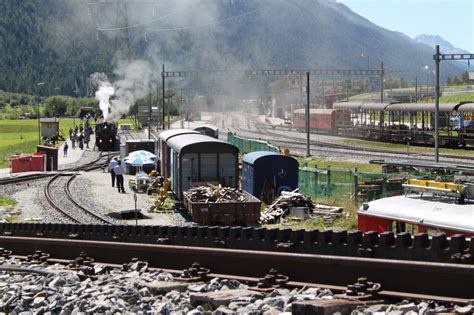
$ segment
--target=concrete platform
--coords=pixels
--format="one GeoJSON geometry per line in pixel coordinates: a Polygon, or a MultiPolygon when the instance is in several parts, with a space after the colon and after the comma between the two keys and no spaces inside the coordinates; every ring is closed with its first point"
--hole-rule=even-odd
{"type": "Polygon", "coordinates": [[[95,143],[95,135],[92,135],[89,143],[89,147],[88,149],[85,145],[83,150],[79,149],[77,142],[75,149],[72,148],[72,144],[70,140],[71,139],[67,139],[68,146],[67,157],[64,157],[64,144],[66,143],[62,143],[58,150],[58,166],[66,165],[69,164],[77,162],[81,159],[85,151],[91,151],[94,149],[95,143]]]}

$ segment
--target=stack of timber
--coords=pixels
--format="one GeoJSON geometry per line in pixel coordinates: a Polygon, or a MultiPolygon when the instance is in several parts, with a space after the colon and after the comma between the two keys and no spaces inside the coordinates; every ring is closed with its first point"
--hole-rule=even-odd
{"type": "Polygon", "coordinates": [[[221,185],[217,186],[208,184],[208,186],[199,186],[191,188],[185,192],[185,196],[193,202],[215,203],[230,202],[242,202],[246,200],[246,197],[243,192],[237,189],[229,187],[222,187],[221,185]]]}
{"type": "Polygon", "coordinates": [[[313,217],[322,216],[327,221],[331,221],[340,216],[343,208],[314,204],[310,198],[302,194],[297,192],[297,189],[291,192],[282,191],[280,196],[270,205],[262,211],[260,218],[260,224],[270,224],[279,222],[284,218],[290,215],[291,208],[302,208],[308,210],[309,217],[313,217]]]}
{"type": "Polygon", "coordinates": [[[246,192],[238,190],[234,188],[211,185],[207,186],[199,186],[191,188],[184,193],[184,205],[192,217],[193,222],[205,224],[228,224],[252,225],[257,224],[260,217],[260,210],[261,204],[260,200],[246,192]]]}

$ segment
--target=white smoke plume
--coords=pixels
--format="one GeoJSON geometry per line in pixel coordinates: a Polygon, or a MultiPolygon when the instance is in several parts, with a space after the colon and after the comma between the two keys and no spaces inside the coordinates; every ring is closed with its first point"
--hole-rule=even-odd
{"type": "Polygon", "coordinates": [[[105,121],[112,120],[121,116],[129,113],[131,107],[135,104],[136,100],[145,97],[150,91],[150,84],[152,76],[151,66],[147,61],[141,60],[135,60],[130,62],[120,61],[117,67],[114,71],[114,74],[117,79],[111,84],[106,75],[102,73],[95,73],[91,75],[92,82],[98,89],[95,94],[95,98],[100,101],[100,108],[103,113],[105,121]],[[116,96],[111,101],[110,96],[116,96]]]}
{"type": "Polygon", "coordinates": [[[95,73],[91,75],[91,78],[93,85],[97,86],[98,89],[95,94],[95,98],[99,101],[99,106],[103,114],[105,122],[106,121],[109,113],[110,103],[109,101],[111,96],[115,95],[115,89],[109,81],[107,76],[103,73],[95,73]]]}

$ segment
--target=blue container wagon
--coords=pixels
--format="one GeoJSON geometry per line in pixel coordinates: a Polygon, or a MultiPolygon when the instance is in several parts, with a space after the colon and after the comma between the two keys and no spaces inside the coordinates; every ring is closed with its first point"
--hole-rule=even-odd
{"type": "Polygon", "coordinates": [[[242,186],[243,190],[248,192],[268,204],[276,197],[280,195],[282,190],[292,191],[298,187],[298,183],[299,163],[295,158],[268,151],[256,151],[243,155],[242,180],[242,186]]]}

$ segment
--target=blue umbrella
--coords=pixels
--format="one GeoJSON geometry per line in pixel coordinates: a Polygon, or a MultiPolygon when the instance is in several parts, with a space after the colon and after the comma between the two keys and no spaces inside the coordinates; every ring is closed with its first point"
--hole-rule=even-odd
{"type": "Polygon", "coordinates": [[[124,159],[125,163],[130,164],[134,166],[140,166],[153,164],[156,163],[152,160],[146,157],[138,156],[130,157],[130,154],[129,157],[128,157],[124,159]]]}
{"type": "Polygon", "coordinates": [[[131,152],[130,152],[127,158],[132,158],[137,156],[147,158],[151,160],[155,160],[157,158],[156,155],[148,151],[144,150],[139,150],[131,152]]]}

